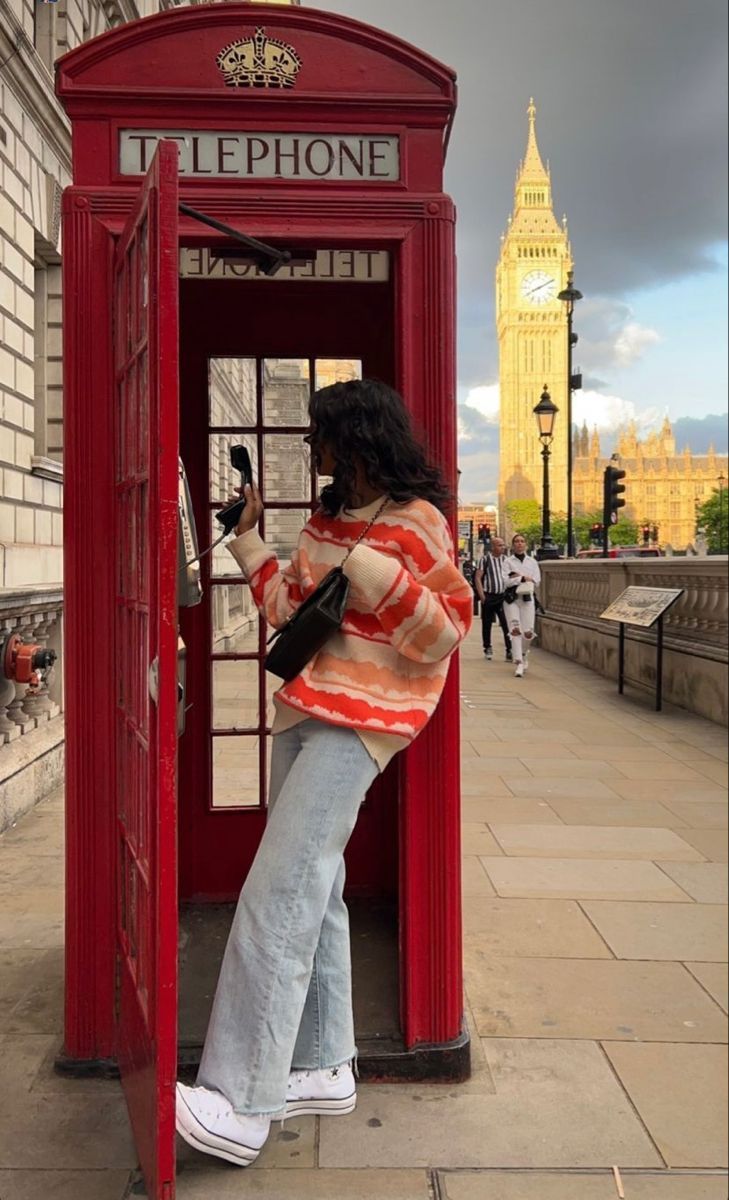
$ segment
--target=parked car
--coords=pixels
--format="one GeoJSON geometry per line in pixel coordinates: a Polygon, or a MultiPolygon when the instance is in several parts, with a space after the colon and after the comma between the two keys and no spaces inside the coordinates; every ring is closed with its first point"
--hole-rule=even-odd
{"type": "MultiPolygon", "coordinates": [[[[611,547],[608,551],[608,558],[621,558],[646,557],[663,557],[664,553],[659,547],[653,546],[635,545],[637,546],[619,546],[611,547]]],[[[602,549],[594,547],[587,549],[583,549],[577,552],[577,559],[588,558],[600,558],[604,555],[602,549]]]]}

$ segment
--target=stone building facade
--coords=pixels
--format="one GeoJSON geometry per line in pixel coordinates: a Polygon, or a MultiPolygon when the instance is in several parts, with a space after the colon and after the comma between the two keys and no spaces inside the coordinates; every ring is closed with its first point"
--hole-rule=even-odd
{"type": "MultiPolygon", "coordinates": [[[[70,125],[54,94],[53,70],[56,58],[108,29],[175,5],[171,0],[0,0],[0,830],[60,781],[63,761],[62,678],[63,540],[62,517],[63,452],[60,206],[62,191],[71,181],[70,125]],[[1,656],[12,634],[55,649],[60,658],[47,684],[35,690],[5,677],[1,656]]],[[[257,3],[299,3],[295,0],[250,0],[257,3]]]]}
{"type": "MultiPolygon", "coordinates": [[[[658,542],[681,550],[695,541],[697,529],[697,509],[717,490],[728,483],[728,458],[710,449],[706,455],[694,455],[688,447],[679,452],[670,422],[667,417],[660,430],[640,439],[634,422],[619,434],[616,451],[619,466],[626,471],[625,515],[636,522],[658,527],[658,542]]],[[[573,484],[575,509],[580,513],[601,512],[603,500],[603,473],[611,458],[604,454],[597,430],[591,434],[584,425],[573,442],[574,463],[573,484]]]]}

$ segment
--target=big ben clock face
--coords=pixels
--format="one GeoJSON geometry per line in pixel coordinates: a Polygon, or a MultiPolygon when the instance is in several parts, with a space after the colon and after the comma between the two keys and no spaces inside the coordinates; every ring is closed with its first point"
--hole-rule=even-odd
{"type": "Polygon", "coordinates": [[[557,291],[557,282],[555,278],[543,270],[531,270],[523,279],[521,285],[521,295],[532,304],[539,305],[547,303],[555,298],[557,291]]]}

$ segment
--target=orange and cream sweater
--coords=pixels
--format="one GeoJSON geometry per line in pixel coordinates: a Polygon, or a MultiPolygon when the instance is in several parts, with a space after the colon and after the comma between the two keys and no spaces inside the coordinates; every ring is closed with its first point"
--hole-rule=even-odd
{"type": "MultiPolygon", "coordinates": [[[[355,547],[343,568],[350,581],[349,601],[342,626],[294,680],[285,683],[275,695],[274,734],[310,717],[355,730],[380,768],[415,738],[431,716],[443,690],[450,656],[468,631],[472,620],[472,590],[454,563],[452,540],[445,517],[427,501],[416,500],[402,504],[390,501],[360,544],[355,547]]],[[[363,508],[341,511],[335,518],[317,510],[303,529],[290,563],[280,568],[275,554],[253,529],[226,543],[249,582],[257,607],[274,628],[280,628],[332,567],[338,566],[382,503],[382,497],[363,508]]]]}

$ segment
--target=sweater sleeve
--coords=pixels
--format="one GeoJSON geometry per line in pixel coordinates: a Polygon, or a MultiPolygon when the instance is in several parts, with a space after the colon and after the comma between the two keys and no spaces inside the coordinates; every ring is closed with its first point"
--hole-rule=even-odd
{"type": "Polygon", "coordinates": [[[536,586],[541,582],[541,571],[538,562],[535,558],[530,556],[524,563],[528,563],[529,567],[528,574],[536,586]]]}
{"type": "Polygon", "coordinates": [[[303,594],[298,569],[298,551],[294,552],[290,561],[282,570],[274,551],[267,547],[255,528],[233,539],[225,545],[241,568],[249,583],[255,604],[268,623],[278,630],[292,616],[303,600],[303,594]]]}
{"type": "Polygon", "coordinates": [[[355,597],[375,614],[394,648],[405,657],[416,662],[437,662],[446,658],[455,650],[470,628],[473,616],[473,600],[471,587],[454,564],[451,538],[444,520],[438,515],[428,530],[427,547],[418,530],[407,531],[406,538],[419,539],[416,547],[401,546],[401,552],[414,566],[410,571],[396,558],[365,545],[356,545],[343,569],[351,582],[355,597]]]}

